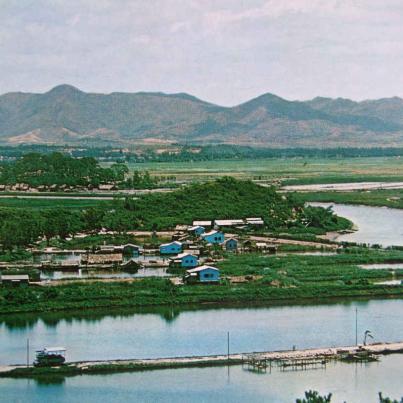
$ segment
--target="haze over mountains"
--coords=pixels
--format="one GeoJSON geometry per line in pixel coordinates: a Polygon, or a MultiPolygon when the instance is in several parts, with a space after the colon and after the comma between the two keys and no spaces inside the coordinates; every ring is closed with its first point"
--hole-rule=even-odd
{"type": "Polygon", "coordinates": [[[270,93],[265,94],[235,107],[224,107],[205,102],[188,94],[138,93],[118,93],[104,94],[86,93],[68,85],[60,85],[43,94],[10,93],[0,96],[0,142],[8,144],[35,143],[84,145],[127,145],[139,143],[180,143],[197,144],[222,143],[276,147],[356,147],[403,146],[403,99],[397,97],[357,102],[346,99],[333,99],[319,97],[309,101],[288,101],[270,93]]]}

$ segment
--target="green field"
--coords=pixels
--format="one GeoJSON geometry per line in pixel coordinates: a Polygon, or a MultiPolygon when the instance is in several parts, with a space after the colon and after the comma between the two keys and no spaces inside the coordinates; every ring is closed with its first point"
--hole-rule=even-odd
{"type": "Polygon", "coordinates": [[[85,199],[64,199],[50,198],[46,199],[42,198],[21,198],[14,197],[10,198],[0,198],[0,207],[19,208],[39,210],[43,209],[56,208],[65,208],[74,209],[78,210],[90,207],[101,206],[105,207],[111,205],[112,201],[107,200],[85,199]]]}
{"type": "MultiPolygon", "coordinates": [[[[148,170],[152,176],[174,176],[177,181],[202,181],[214,179],[218,176],[229,175],[235,177],[267,181],[280,180],[285,184],[303,184],[372,181],[403,181],[403,161],[398,157],[332,158],[327,159],[295,157],[296,158],[277,158],[238,160],[223,160],[190,162],[142,163],[130,163],[128,168],[132,171],[137,170],[148,170]]],[[[103,163],[104,167],[110,163],[103,163]]]]}
{"type": "Polygon", "coordinates": [[[49,287],[0,287],[0,309],[1,313],[24,312],[39,312],[72,309],[109,307],[129,307],[159,305],[168,305],[196,303],[241,303],[287,301],[309,299],[325,300],[338,297],[403,297],[403,287],[379,285],[375,282],[403,277],[403,270],[396,270],[394,276],[389,270],[367,270],[357,267],[358,264],[392,262],[403,261],[403,251],[354,249],[354,248],[334,256],[307,256],[303,255],[267,256],[253,254],[241,255],[232,255],[216,265],[222,270],[223,279],[221,285],[193,285],[175,286],[167,279],[150,278],[137,281],[105,283],[101,282],[87,283],[72,282],[68,284],[49,287]],[[233,285],[225,276],[258,275],[257,279],[233,285]]]}
{"type": "Polygon", "coordinates": [[[403,189],[398,189],[394,190],[378,190],[366,191],[344,192],[307,192],[299,193],[298,197],[307,202],[330,202],[348,204],[353,204],[375,206],[387,206],[387,207],[403,209],[403,189]]]}

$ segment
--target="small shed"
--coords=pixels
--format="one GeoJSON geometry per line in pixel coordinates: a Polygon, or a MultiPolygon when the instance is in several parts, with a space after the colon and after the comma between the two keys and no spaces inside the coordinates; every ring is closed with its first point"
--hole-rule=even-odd
{"type": "Polygon", "coordinates": [[[234,227],[239,226],[244,224],[244,220],[242,219],[216,219],[214,223],[216,227],[224,228],[226,227],[231,228],[229,227],[234,227]]]}
{"type": "Polygon", "coordinates": [[[198,259],[195,255],[188,253],[182,253],[177,256],[172,258],[171,261],[171,265],[175,267],[192,268],[197,267],[198,263],[198,259]]]}
{"type": "Polygon", "coordinates": [[[205,233],[201,235],[204,241],[208,242],[206,243],[216,244],[220,244],[224,242],[224,232],[214,230],[207,233],[205,233]]]}
{"type": "Polygon", "coordinates": [[[215,283],[219,282],[220,278],[220,270],[212,266],[203,265],[205,266],[195,267],[197,268],[186,270],[185,281],[189,283],[215,283]]]}
{"type": "Polygon", "coordinates": [[[122,245],[122,249],[123,255],[135,257],[140,255],[143,251],[141,246],[129,243],[128,244],[122,245]]]}
{"type": "Polygon", "coordinates": [[[182,250],[182,243],[178,241],[173,241],[173,242],[162,244],[161,244],[159,248],[160,254],[164,254],[166,255],[173,254],[177,254],[181,252],[182,250]]]}
{"type": "Polygon", "coordinates": [[[22,274],[20,275],[1,275],[1,282],[3,286],[8,285],[15,286],[24,285],[28,285],[29,283],[29,276],[26,274],[22,274]]]}
{"type": "Polygon", "coordinates": [[[195,226],[190,227],[186,230],[192,235],[197,237],[202,235],[205,231],[205,228],[203,226],[197,225],[195,226]]]}
{"type": "Polygon", "coordinates": [[[230,251],[236,251],[238,247],[238,241],[234,238],[230,238],[226,240],[224,244],[225,248],[225,250],[230,251]]]}
{"type": "Polygon", "coordinates": [[[249,217],[251,218],[246,218],[246,223],[250,226],[259,227],[264,226],[264,222],[262,218],[260,217],[249,217]]]}

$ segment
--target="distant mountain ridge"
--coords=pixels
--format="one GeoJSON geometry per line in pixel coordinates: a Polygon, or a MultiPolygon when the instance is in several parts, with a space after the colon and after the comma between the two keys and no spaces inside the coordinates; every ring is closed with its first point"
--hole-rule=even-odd
{"type": "Polygon", "coordinates": [[[115,92],[108,94],[86,93],[70,85],[60,85],[43,94],[21,93],[8,93],[0,96],[0,142],[9,144],[32,143],[87,145],[128,145],[138,143],[189,143],[196,144],[221,143],[276,147],[386,147],[403,146],[403,99],[397,97],[357,102],[341,98],[336,99],[320,97],[307,101],[289,101],[273,94],[267,93],[235,107],[224,107],[206,102],[186,93],[173,94],[140,92],[136,93],[115,92]]]}

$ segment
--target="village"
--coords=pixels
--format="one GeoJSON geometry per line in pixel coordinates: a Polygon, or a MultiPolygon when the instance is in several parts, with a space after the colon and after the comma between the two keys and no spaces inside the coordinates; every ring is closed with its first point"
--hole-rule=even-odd
{"type": "MultiPolygon", "coordinates": [[[[97,278],[97,272],[110,273],[102,277],[103,281],[118,279],[123,280],[122,276],[115,274],[124,273],[140,274],[136,278],[142,278],[141,274],[148,274],[145,276],[169,277],[174,284],[218,284],[220,280],[220,270],[213,264],[223,259],[223,255],[228,253],[241,254],[255,252],[265,254],[275,254],[279,245],[254,236],[257,230],[264,227],[264,221],[259,216],[242,219],[195,220],[191,225],[177,225],[174,231],[167,231],[162,234],[166,237],[172,237],[169,241],[158,245],[149,243],[141,245],[132,243],[120,244],[103,244],[84,249],[66,250],[54,247],[36,248],[31,249],[34,259],[33,263],[27,262],[0,263],[0,269],[3,273],[0,278],[2,285],[50,285],[50,280],[38,281],[38,277],[24,273],[25,269],[33,269],[42,272],[66,272],[66,279],[81,279],[72,273],[81,274],[84,270],[92,273],[92,278],[97,278]],[[10,270],[14,274],[8,274],[10,270]]],[[[235,276],[229,279],[232,282],[241,282],[253,279],[250,275],[245,278],[235,276]]],[[[154,232],[142,232],[141,235],[156,237],[158,233],[154,232]]],[[[102,230],[100,235],[113,235],[113,233],[102,230]]],[[[77,236],[85,237],[86,233],[77,236]]],[[[134,236],[140,233],[132,232],[134,236]]]]}

